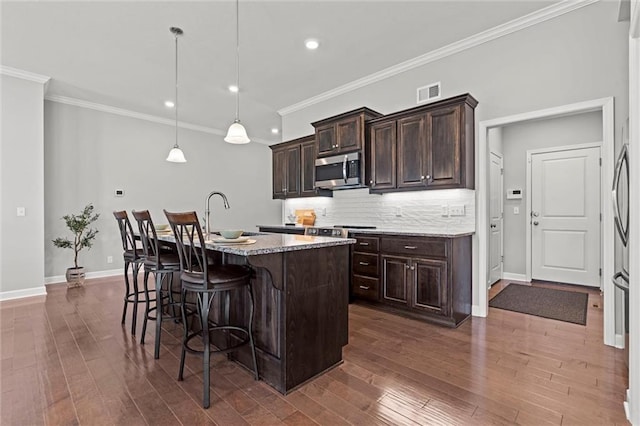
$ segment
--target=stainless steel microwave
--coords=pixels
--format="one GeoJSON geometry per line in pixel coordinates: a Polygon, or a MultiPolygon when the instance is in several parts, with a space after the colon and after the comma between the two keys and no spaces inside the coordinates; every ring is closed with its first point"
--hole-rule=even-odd
{"type": "Polygon", "coordinates": [[[315,187],[329,189],[345,189],[351,187],[357,187],[361,185],[361,152],[354,152],[352,153],[317,159],[315,163],[315,187]]]}

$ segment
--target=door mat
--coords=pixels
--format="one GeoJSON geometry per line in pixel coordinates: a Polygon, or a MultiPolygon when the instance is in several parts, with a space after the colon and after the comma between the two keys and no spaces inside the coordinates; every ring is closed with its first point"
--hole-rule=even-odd
{"type": "Polygon", "coordinates": [[[540,287],[535,287],[510,283],[503,290],[490,300],[489,305],[491,307],[538,316],[582,325],[586,325],[586,318],[588,302],[588,293],[566,291],[540,287]]]}

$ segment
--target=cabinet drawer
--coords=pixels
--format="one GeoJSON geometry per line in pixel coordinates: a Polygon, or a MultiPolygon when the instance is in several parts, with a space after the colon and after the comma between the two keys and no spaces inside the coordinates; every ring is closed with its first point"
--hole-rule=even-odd
{"type": "Polygon", "coordinates": [[[352,260],[352,269],[354,274],[367,276],[374,277],[378,276],[378,254],[367,254],[354,252],[352,260]]]}
{"type": "Polygon", "coordinates": [[[354,236],[357,241],[354,247],[354,251],[359,252],[378,253],[379,245],[379,237],[374,237],[354,236]]]}
{"type": "Polygon", "coordinates": [[[381,244],[381,250],[385,253],[394,253],[411,256],[415,255],[424,256],[447,257],[446,239],[442,238],[383,238],[381,244]]]}
{"type": "Polygon", "coordinates": [[[379,281],[377,278],[373,278],[365,277],[354,275],[352,280],[352,284],[353,294],[358,297],[370,300],[377,301],[379,300],[379,281]]]}

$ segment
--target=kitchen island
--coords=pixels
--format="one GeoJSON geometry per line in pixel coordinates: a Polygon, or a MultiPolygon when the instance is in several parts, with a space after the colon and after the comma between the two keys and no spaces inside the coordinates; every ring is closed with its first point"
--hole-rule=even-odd
{"type": "MultiPolygon", "coordinates": [[[[253,269],[252,286],[255,303],[253,328],[260,378],[283,394],[342,362],[342,347],[348,343],[349,245],[355,243],[355,239],[276,234],[249,234],[253,244],[220,244],[207,241],[206,246],[215,262],[248,265],[253,269]]],[[[231,296],[231,322],[247,324],[249,316],[249,296],[245,293],[231,296]]],[[[232,359],[252,370],[252,360],[249,347],[245,346],[232,355],[232,359]]],[[[164,242],[175,243],[175,237],[171,234],[157,236],[164,242]]],[[[220,314],[220,305],[212,306],[212,320],[216,321],[220,314]]]]}

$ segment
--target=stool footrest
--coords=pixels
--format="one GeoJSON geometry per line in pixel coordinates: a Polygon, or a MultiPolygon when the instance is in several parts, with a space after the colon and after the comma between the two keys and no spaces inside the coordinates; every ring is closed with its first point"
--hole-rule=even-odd
{"type": "MultiPolygon", "coordinates": [[[[235,326],[218,326],[216,327],[212,327],[209,329],[209,333],[219,331],[229,330],[233,330],[238,331],[244,333],[246,337],[238,343],[232,346],[225,348],[219,348],[215,350],[210,351],[211,354],[218,353],[227,353],[235,351],[240,348],[250,343],[249,331],[244,328],[235,326]]],[[[186,339],[183,343],[185,350],[190,353],[195,354],[203,355],[204,354],[203,350],[193,348],[189,346],[189,342],[194,338],[198,337],[202,338],[202,331],[194,332],[189,334],[186,339]]]]}

